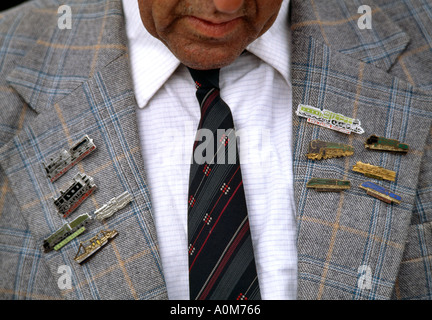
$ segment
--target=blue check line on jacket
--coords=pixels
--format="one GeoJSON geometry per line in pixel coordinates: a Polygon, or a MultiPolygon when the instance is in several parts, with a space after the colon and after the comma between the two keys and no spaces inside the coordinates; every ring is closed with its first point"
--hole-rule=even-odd
{"type": "MultiPolygon", "coordinates": [[[[425,234],[424,225],[417,225],[415,228],[417,229],[417,233],[419,241],[419,247],[421,250],[421,256],[424,257],[429,257],[432,253],[427,251],[427,242],[425,236],[425,234]]],[[[432,268],[431,261],[432,259],[424,258],[426,259],[422,259],[425,272],[425,274],[431,274],[432,272],[432,268]]],[[[429,277],[426,277],[428,291],[429,295],[432,295],[432,291],[431,280],[429,277]]]]}
{"type": "MultiPolygon", "coordinates": [[[[298,71],[303,71],[307,73],[320,73],[326,71],[319,65],[311,64],[308,59],[308,63],[299,63],[293,62],[293,70],[298,71]]],[[[330,68],[329,72],[329,76],[333,77],[340,80],[344,80],[353,84],[356,85],[358,80],[358,76],[353,76],[330,68]]],[[[362,86],[366,89],[379,90],[383,92],[388,92],[388,86],[383,86],[381,82],[373,82],[373,80],[369,80],[363,79],[362,86]]],[[[417,90],[419,91],[415,93],[420,97],[432,102],[432,95],[428,92],[417,90]]],[[[412,87],[408,82],[404,81],[402,82],[406,84],[407,89],[398,89],[401,90],[412,90],[411,87],[412,87]]],[[[304,84],[304,81],[308,81],[308,79],[297,80],[298,85],[304,84]]],[[[357,63],[357,60],[351,59],[356,63],[357,63]]],[[[303,99],[302,101],[308,101],[303,99]]],[[[379,72],[384,72],[383,70],[379,72]]],[[[426,113],[427,115],[430,113],[426,113]]]]}
{"type": "MultiPolygon", "coordinates": [[[[402,31],[399,32],[382,39],[378,40],[378,39],[374,42],[367,43],[363,42],[359,45],[349,48],[338,51],[344,54],[355,54],[353,53],[364,51],[364,49],[370,50],[371,49],[381,49],[385,50],[388,44],[402,37],[406,34],[402,31]]],[[[374,62],[383,58],[386,56],[389,57],[394,54],[400,52],[401,49],[404,49],[405,45],[401,45],[401,46],[393,48],[392,52],[386,54],[382,54],[379,56],[372,57],[371,54],[369,58],[362,60],[365,62],[374,62]]],[[[353,29],[357,30],[358,28],[356,25],[353,29]]],[[[357,23],[357,20],[354,21],[357,23]]]]}
{"type": "MultiPolygon", "coordinates": [[[[403,0],[409,11],[413,13],[411,16],[415,21],[424,38],[431,47],[432,47],[432,38],[430,35],[429,31],[425,27],[423,23],[421,18],[418,13],[416,9],[412,7],[410,1],[403,0]]],[[[428,10],[429,15],[431,15],[430,11],[428,10]]]]}
{"type": "MultiPolygon", "coordinates": [[[[317,101],[317,105],[321,106],[324,105],[326,92],[327,88],[327,82],[329,71],[330,57],[331,53],[329,47],[325,46],[324,48],[323,46],[323,56],[322,58],[323,64],[321,76],[321,79],[319,83],[319,88],[317,101]]],[[[318,136],[315,137],[318,138],[318,136]]]]}
{"type": "MultiPolygon", "coordinates": [[[[36,137],[34,133],[31,128],[32,127],[25,127],[24,130],[29,140],[28,141],[33,148],[35,154],[36,160],[36,164],[33,160],[33,162],[28,161],[31,163],[30,166],[36,165],[40,166],[40,163],[43,163],[41,151],[37,146],[38,146],[38,142],[36,137]]],[[[52,217],[49,211],[50,210],[48,210],[44,212],[45,218],[51,231],[55,231],[52,229],[55,229],[55,225],[52,219],[52,217]]],[[[55,193],[56,191],[55,187],[51,184],[48,184],[49,188],[52,193],[55,193]]],[[[31,157],[27,157],[28,160],[31,157]]],[[[42,167],[41,170],[43,170],[42,167]]]]}
{"type": "MultiPolygon", "coordinates": [[[[18,81],[14,79],[15,80],[9,80],[10,83],[19,86],[36,91],[39,93],[46,93],[51,95],[60,96],[65,96],[71,93],[72,90],[68,89],[54,89],[49,87],[47,88],[42,87],[38,84],[33,84],[30,82],[22,80],[18,80],[18,81]]],[[[34,102],[32,99],[29,104],[34,106],[34,102]]]]}
{"type": "Polygon", "coordinates": [[[9,47],[8,51],[2,50],[0,50],[0,56],[3,55],[12,55],[16,56],[21,57],[25,56],[27,52],[23,50],[10,48],[9,47]]]}
{"type": "Polygon", "coordinates": [[[165,292],[166,288],[165,286],[159,286],[155,288],[146,292],[140,293],[139,292],[138,299],[141,300],[150,300],[150,298],[156,297],[165,292]]]}
{"type": "MultiPolygon", "coordinates": [[[[71,75],[53,74],[46,72],[42,70],[38,70],[28,67],[18,66],[17,65],[16,70],[21,72],[27,74],[33,78],[35,77],[42,76],[46,79],[47,79],[54,82],[64,81],[69,83],[67,84],[70,85],[70,82],[76,82],[78,87],[83,82],[88,80],[88,76],[71,75]]],[[[59,90],[60,89],[55,89],[55,91],[59,90]]],[[[49,88],[52,89],[51,85],[49,88]]]]}
{"type": "Polygon", "coordinates": [[[422,197],[418,194],[415,199],[415,205],[413,213],[418,215],[420,219],[419,223],[424,223],[428,222],[428,217],[427,212],[430,210],[432,210],[432,201],[430,201],[425,204],[422,202],[421,198],[422,197]]]}
{"type": "MultiPolygon", "coordinates": [[[[13,135],[17,133],[16,132],[17,128],[16,127],[12,127],[4,124],[0,124],[0,133],[2,132],[6,133],[5,135],[1,134],[1,136],[13,135]]],[[[7,142],[6,140],[5,142],[7,142]]]]}
{"type": "MultiPolygon", "coordinates": [[[[4,38],[3,44],[0,48],[0,52],[7,52],[11,42],[14,38],[14,34],[20,24],[23,13],[19,13],[9,29],[10,31],[4,38]]],[[[4,71],[3,70],[4,64],[6,59],[1,59],[0,64],[0,73],[4,71]]]]}
{"type": "MultiPolygon", "coordinates": [[[[42,255],[35,255],[34,258],[31,270],[26,292],[28,292],[32,295],[34,291],[33,288],[36,278],[37,270],[39,269],[39,265],[43,260],[41,256],[42,255]]],[[[30,244],[34,245],[34,243],[33,239],[29,237],[30,238],[26,238],[26,245],[22,245],[27,247],[26,252],[31,247],[27,245],[30,244]]],[[[20,255],[21,259],[22,255],[20,255]]]]}
{"type": "MultiPolygon", "coordinates": [[[[394,207],[392,206],[386,206],[386,209],[387,213],[385,217],[385,226],[382,235],[382,240],[383,238],[386,242],[384,242],[378,243],[379,247],[379,251],[378,258],[376,264],[374,272],[373,270],[374,275],[378,278],[380,278],[383,270],[384,260],[386,256],[386,251],[388,250],[388,246],[386,243],[388,241],[391,234],[391,229],[394,207]]],[[[402,249],[398,249],[402,251],[404,250],[402,249]]]]}
{"type": "MultiPolygon", "coordinates": [[[[13,140],[15,147],[18,151],[22,162],[24,164],[24,168],[27,173],[34,190],[38,198],[41,199],[43,198],[43,194],[41,192],[42,189],[37,185],[39,184],[36,177],[34,176],[34,172],[31,168],[31,165],[29,164],[27,159],[29,158],[27,154],[25,154],[25,149],[20,142],[19,137],[17,137],[13,139],[13,140]]],[[[43,214],[45,218],[50,217],[50,211],[45,202],[41,202],[40,204],[43,214]]],[[[47,222],[48,226],[53,227],[53,225],[51,219],[48,219],[47,222]]]]}

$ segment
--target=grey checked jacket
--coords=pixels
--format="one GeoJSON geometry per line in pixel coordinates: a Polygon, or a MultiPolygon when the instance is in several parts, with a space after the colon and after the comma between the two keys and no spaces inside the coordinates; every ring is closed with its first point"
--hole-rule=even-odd
{"type": "MultiPolygon", "coordinates": [[[[53,0],[35,0],[0,15],[0,297],[4,299],[163,299],[167,298],[136,122],[136,105],[130,73],[123,12],[120,0],[68,0],[73,12],[71,29],[58,29],[58,2],[53,0]],[[79,172],[93,176],[100,189],[78,208],[81,213],[93,211],[126,190],[133,195],[133,203],[102,224],[92,224],[82,237],[88,238],[105,228],[118,230],[119,236],[82,267],[73,260],[80,241],[75,239],[61,250],[42,253],[41,241],[65,222],[56,212],[51,198],[79,172]],[[53,184],[47,179],[42,164],[62,149],[69,147],[85,134],[92,137],[99,148],[53,184]],[[64,265],[71,267],[71,288],[62,290],[58,287],[59,267],[64,265]]],[[[293,112],[293,134],[294,178],[298,228],[298,299],[432,299],[432,289],[432,4],[431,0],[291,0],[293,112]],[[327,109],[361,120],[365,135],[347,135],[310,124],[294,113],[299,103],[327,109]],[[368,195],[357,185],[368,179],[350,169],[358,160],[397,171],[395,182],[377,182],[402,197],[401,205],[389,205],[368,195]],[[313,162],[306,158],[308,143],[315,139],[351,144],[355,149],[354,156],[313,162]],[[410,152],[406,155],[367,151],[362,143],[371,134],[397,139],[410,145],[410,152]],[[350,179],[353,188],[342,193],[318,193],[305,187],[311,177],[350,179]],[[372,8],[372,29],[360,29],[357,24],[361,4],[372,8]],[[369,276],[369,286],[360,285],[365,276],[369,276]]]]}

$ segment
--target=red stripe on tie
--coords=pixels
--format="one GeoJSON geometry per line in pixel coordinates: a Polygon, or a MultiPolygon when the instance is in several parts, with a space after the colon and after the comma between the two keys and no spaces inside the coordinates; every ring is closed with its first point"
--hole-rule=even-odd
{"type": "Polygon", "coordinates": [[[201,109],[201,115],[202,119],[203,117],[206,113],[208,108],[219,94],[219,90],[215,89],[205,101],[205,102],[202,108],[201,109]]]}
{"type": "Polygon", "coordinates": [[[232,195],[225,205],[220,214],[218,218],[215,222],[213,226],[207,236],[199,250],[190,266],[189,270],[190,272],[197,258],[200,254],[205,245],[213,231],[222,216],[228,205],[231,201],[237,192],[238,190],[242,185],[242,181],[241,180],[238,186],[237,186],[232,195]]]}
{"type": "Polygon", "coordinates": [[[221,262],[213,275],[202,294],[197,298],[200,300],[204,300],[207,296],[214,285],[216,281],[219,277],[224,268],[229,261],[232,255],[245,235],[249,229],[249,224],[248,219],[246,222],[239,232],[231,245],[229,249],[224,256],[221,262]]]}

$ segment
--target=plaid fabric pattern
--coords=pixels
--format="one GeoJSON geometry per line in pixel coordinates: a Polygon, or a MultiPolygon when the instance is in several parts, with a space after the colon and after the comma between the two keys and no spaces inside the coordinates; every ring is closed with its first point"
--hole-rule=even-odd
{"type": "Polygon", "coordinates": [[[430,146],[432,107],[431,92],[421,90],[429,87],[432,82],[430,67],[432,49],[427,37],[432,31],[430,15],[430,2],[423,5],[416,1],[378,1],[383,7],[377,6],[377,2],[339,1],[293,1],[293,105],[301,103],[328,109],[362,121],[366,134],[345,136],[333,131],[308,124],[294,114],[294,161],[296,201],[298,205],[299,299],[432,299],[431,248],[431,205],[430,146]],[[358,160],[397,171],[396,182],[380,182],[383,186],[402,196],[403,202],[398,206],[390,206],[368,195],[357,186],[366,178],[350,170],[358,160]],[[345,143],[354,146],[356,153],[351,157],[317,162],[306,160],[307,144],[314,139],[345,143]],[[405,156],[368,151],[362,146],[367,136],[372,134],[395,138],[410,144],[411,152],[405,156]],[[349,179],[354,187],[340,194],[317,193],[305,188],[306,182],[313,177],[349,179]],[[357,29],[358,6],[369,3],[372,10],[372,30],[357,29]],[[367,288],[359,284],[365,275],[363,270],[369,270],[371,283],[367,288]],[[390,8],[390,16],[383,11],[390,8]],[[420,73],[425,67],[430,69],[420,73]]]}
{"type": "MultiPolygon", "coordinates": [[[[0,296],[5,299],[167,299],[139,145],[135,120],[135,101],[130,78],[121,2],[117,0],[67,1],[73,12],[72,30],[57,28],[57,0],[36,0],[0,15],[0,261],[1,265],[0,296]],[[68,183],[78,171],[94,177],[99,189],[81,205],[78,214],[96,209],[113,197],[127,190],[134,196],[133,202],[103,225],[93,224],[81,238],[89,238],[103,228],[117,229],[120,234],[90,261],[81,267],[72,260],[80,240],[74,240],[60,251],[42,254],[40,241],[64,223],[53,207],[51,197],[68,183]],[[54,184],[45,177],[41,162],[79,139],[85,133],[93,137],[98,149],[54,184]],[[57,285],[58,269],[62,264],[72,267],[72,289],[60,290],[57,285]]],[[[366,134],[348,136],[309,124],[294,114],[293,143],[296,198],[298,217],[299,277],[298,298],[306,299],[432,299],[432,173],[430,161],[432,154],[431,122],[432,116],[432,5],[430,1],[408,0],[345,1],[341,0],[291,0],[291,18],[293,34],[292,77],[294,109],[300,103],[328,109],[361,120],[366,134]],[[357,187],[365,178],[349,169],[358,161],[369,162],[397,172],[395,181],[379,183],[402,197],[402,204],[388,206],[357,187]],[[351,144],[356,150],[352,157],[313,162],[304,156],[312,138],[351,144]],[[391,137],[410,144],[410,152],[405,156],[364,150],[363,143],[369,133],[391,137]],[[353,188],[340,194],[319,194],[306,188],[306,182],[313,176],[350,179],[353,188]],[[369,4],[372,10],[372,30],[357,28],[358,6],[369,4]],[[366,288],[359,285],[365,270],[370,270],[371,286],[366,288]]]]}
{"type": "Polygon", "coordinates": [[[73,21],[71,30],[57,28],[57,6],[55,2],[36,1],[5,15],[0,22],[1,48],[9,50],[2,62],[2,93],[8,103],[1,102],[2,108],[10,108],[7,117],[2,119],[2,131],[12,131],[7,138],[2,134],[3,147],[0,151],[2,198],[0,236],[2,276],[0,292],[3,298],[26,299],[52,298],[67,299],[167,299],[151,212],[151,206],[140,153],[135,116],[136,105],[129,70],[123,15],[120,1],[78,1],[69,3],[73,13],[73,21]],[[85,233],[60,250],[44,254],[41,250],[42,240],[66,222],[56,213],[51,197],[56,196],[59,189],[64,189],[78,171],[93,177],[98,188],[67,221],[73,219],[78,215],[99,208],[113,197],[127,191],[134,197],[131,204],[104,223],[95,222],[89,225],[85,233]],[[54,183],[49,182],[41,165],[63,148],[68,148],[85,134],[89,134],[98,147],[94,152],[54,183]],[[81,267],[73,259],[78,249],[79,242],[90,238],[103,229],[115,229],[120,233],[89,262],[81,267]],[[60,290],[56,283],[61,275],[58,271],[63,264],[71,267],[72,289],[60,290]],[[19,66],[13,66],[15,60],[27,54],[19,66]],[[27,25],[29,16],[33,23],[27,25]],[[19,91],[20,99],[14,90],[19,91]]]}

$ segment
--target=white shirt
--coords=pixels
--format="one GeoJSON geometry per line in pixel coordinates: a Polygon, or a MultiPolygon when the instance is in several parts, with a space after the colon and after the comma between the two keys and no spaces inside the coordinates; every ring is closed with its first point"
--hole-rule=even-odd
{"type": "MultiPolygon", "coordinates": [[[[237,133],[240,137],[239,148],[243,179],[256,264],[262,299],[296,299],[297,283],[297,258],[295,212],[293,185],[291,121],[292,107],[290,73],[290,30],[288,24],[288,0],[284,0],[278,17],[273,26],[262,36],[247,47],[248,52],[239,57],[233,64],[221,69],[220,76],[221,97],[231,108],[237,133]]],[[[187,206],[190,164],[194,140],[200,117],[200,109],[195,94],[195,85],[188,71],[163,44],[148,33],[141,22],[137,1],[123,0],[135,96],[139,107],[137,112],[142,151],[152,205],[162,263],[169,299],[189,299],[187,224],[187,206]]]]}

